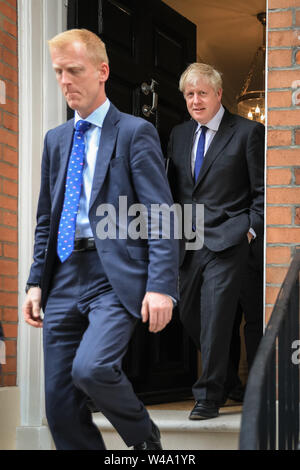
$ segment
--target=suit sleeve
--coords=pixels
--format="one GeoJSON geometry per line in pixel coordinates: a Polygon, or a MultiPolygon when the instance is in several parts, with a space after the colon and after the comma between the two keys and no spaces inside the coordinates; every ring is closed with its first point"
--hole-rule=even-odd
{"type": "Polygon", "coordinates": [[[37,212],[37,223],[35,231],[35,241],[34,246],[33,261],[27,283],[41,283],[47,244],[49,236],[50,223],[51,207],[49,184],[50,165],[49,160],[49,156],[47,147],[48,133],[45,136],[42,160],[41,175],[41,184],[37,212]]]}
{"type": "Polygon", "coordinates": [[[174,217],[170,210],[170,236],[163,238],[166,235],[162,233],[160,228],[159,239],[151,228],[152,223],[151,214],[157,215],[157,211],[163,203],[167,211],[173,206],[173,200],[167,178],[165,169],[164,160],[161,150],[159,139],[156,129],[145,120],[135,131],[131,141],[130,158],[133,184],[139,203],[143,204],[147,210],[148,224],[148,244],[149,260],[147,290],[167,294],[176,299],[178,298],[177,286],[178,274],[178,241],[175,237],[174,232],[174,217]]]}
{"type": "Polygon", "coordinates": [[[250,218],[250,225],[254,230],[257,236],[261,237],[263,235],[264,221],[264,167],[265,133],[265,129],[263,125],[257,123],[249,134],[247,144],[247,159],[250,182],[251,193],[250,218]]]}
{"type": "Polygon", "coordinates": [[[167,157],[167,169],[166,167],[167,172],[167,176],[169,183],[172,195],[175,201],[176,199],[176,175],[175,168],[173,160],[173,146],[174,132],[172,129],[169,140],[168,144],[167,157]]]}

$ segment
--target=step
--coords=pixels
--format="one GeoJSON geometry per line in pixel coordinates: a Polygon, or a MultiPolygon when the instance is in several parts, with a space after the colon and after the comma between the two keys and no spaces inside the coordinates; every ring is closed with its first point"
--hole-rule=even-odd
{"type": "MultiPolygon", "coordinates": [[[[220,415],[216,418],[199,421],[190,421],[188,418],[191,406],[189,408],[185,405],[180,406],[176,405],[172,407],[170,404],[166,406],[160,404],[158,407],[152,406],[147,408],[152,419],[160,428],[162,440],[162,445],[164,450],[238,450],[239,435],[241,419],[241,406],[224,407],[220,409],[220,415]]],[[[108,450],[129,450],[107,419],[100,413],[95,413],[93,416],[95,424],[99,427],[108,450]]]]}

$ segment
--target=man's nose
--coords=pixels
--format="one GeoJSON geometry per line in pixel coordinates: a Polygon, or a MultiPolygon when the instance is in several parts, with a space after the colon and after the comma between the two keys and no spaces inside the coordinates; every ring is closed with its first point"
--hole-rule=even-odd
{"type": "Polygon", "coordinates": [[[61,75],[61,83],[64,85],[69,84],[71,82],[70,78],[70,74],[66,71],[63,71],[61,75]]]}
{"type": "Polygon", "coordinates": [[[201,100],[201,98],[196,92],[193,96],[193,100],[194,104],[198,104],[201,100]]]}

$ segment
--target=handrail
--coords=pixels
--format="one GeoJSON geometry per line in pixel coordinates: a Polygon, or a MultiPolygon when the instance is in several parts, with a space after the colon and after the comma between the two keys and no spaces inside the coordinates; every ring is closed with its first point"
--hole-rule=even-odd
{"type": "Polygon", "coordinates": [[[240,436],[240,450],[270,450],[297,449],[299,444],[299,360],[295,360],[294,349],[295,345],[299,345],[299,287],[300,251],[297,249],[277,298],[271,317],[259,346],[256,356],[249,374],[244,400],[240,436]]]}

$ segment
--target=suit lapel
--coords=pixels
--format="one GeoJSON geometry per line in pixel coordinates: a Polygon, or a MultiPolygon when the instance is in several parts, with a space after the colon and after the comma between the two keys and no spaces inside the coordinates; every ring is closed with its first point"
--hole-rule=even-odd
{"type": "Polygon", "coordinates": [[[184,140],[185,140],[185,144],[183,156],[184,155],[188,156],[185,160],[186,170],[187,176],[191,183],[193,184],[194,183],[193,174],[192,176],[191,159],[192,151],[194,140],[195,132],[197,128],[197,123],[193,120],[191,120],[188,129],[187,134],[184,140]]]}
{"type": "Polygon", "coordinates": [[[235,131],[234,128],[234,121],[233,116],[226,109],[219,128],[214,137],[206,154],[194,189],[199,185],[207,173],[213,163],[220,153],[228,143],[231,139],[235,131]]]}
{"type": "Polygon", "coordinates": [[[64,195],[65,181],[65,177],[67,169],[68,162],[72,147],[73,142],[74,126],[74,120],[72,119],[66,123],[66,125],[59,137],[60,163],[59,167],[59,171],[55,185],[54,190],[54,196],[52,206],[53,213],[55,211],[57,204],[60,199],[61,191],[64,195]]]}
{"type": "Polygon", "coordinates": [[[100,191],[104,181],[114,149],[116,143],[118,132],[117,122],[119,121],[120,115],[119,111],[110,103],[110,107],[103,123],[103,126],[101,131],[101,135],[97,157],[93,182],[92,187],[90,203],[90,209],[91,209],[100,191]]]}

